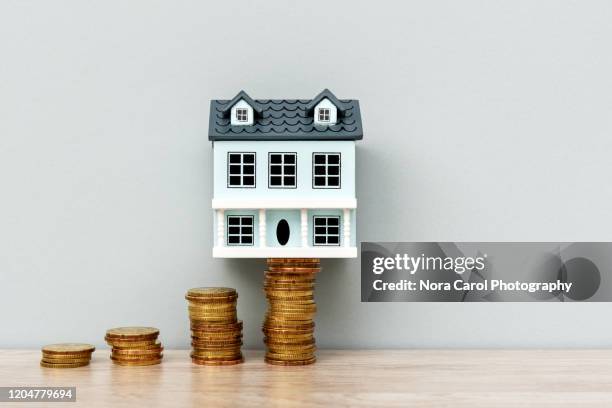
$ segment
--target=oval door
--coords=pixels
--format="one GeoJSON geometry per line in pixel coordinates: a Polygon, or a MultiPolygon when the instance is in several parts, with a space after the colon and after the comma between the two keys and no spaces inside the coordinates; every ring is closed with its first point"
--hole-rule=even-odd
{"type": "Polygon", "coordinates": [[[289,240],[290,236],[290,228],[288,223],[285,219],[281,219],[278,223],[276,229],[276,236],[279,243],[279,244],[283,246],[286,245],[289,240]]]}

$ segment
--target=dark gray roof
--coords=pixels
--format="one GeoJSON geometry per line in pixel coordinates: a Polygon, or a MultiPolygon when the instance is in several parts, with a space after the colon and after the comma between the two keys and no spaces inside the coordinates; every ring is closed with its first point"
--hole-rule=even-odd
{"type": "Polygon", "coordinates": [[[230,140],[355,140],[362,139],[363,134],[359,104],[359,100],[341,100],[335,97],[327,88],[313,99],[271,100],[253,100],[243,90],[231,100],[212,100],[210,108],[209,135],[209,140],[215,141],[230,140]],[[337,124],[328,126],[314,126],[313,108],[324,98],[328,98],[338,109],[338,119],[337,124]],[[229,114],[231,106],[243,99],[253,107],[255,115],[254,124],[250,126],[232,126],[229,114]]]}

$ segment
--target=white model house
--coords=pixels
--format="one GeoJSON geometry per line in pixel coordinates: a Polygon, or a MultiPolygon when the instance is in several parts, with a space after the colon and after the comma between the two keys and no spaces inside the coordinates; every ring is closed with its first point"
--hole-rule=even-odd
{"type": "Polygon", "coordinates": [[[215,234],[213,257],[269,258],[273,257],[314,258],[345,258],[357,256],[356,239],[355,154],[355,140],[361,139],[363,134],[358,100],[339,100],[327,89],[311,100],[253,100],[243,90],[231,100],[212,100],[210,110],[209,137],[214,147],[214,194],[213,201],[215,234]]]}

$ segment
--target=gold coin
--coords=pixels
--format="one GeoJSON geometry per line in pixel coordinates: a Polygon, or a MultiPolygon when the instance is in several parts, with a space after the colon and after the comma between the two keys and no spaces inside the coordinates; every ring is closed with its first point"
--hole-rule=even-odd
{"type": "Polygon", "coordinates": [[[282,304],[303,305],[314,304],[314,297],[312,296],[295,298],[280,298],[271,296],[267,296],[268,301],[270,305],[282,304]]]}
{"type": "Polygon", "coordinates": [[[227,311],[214,312],[206,311],[189,311],[189,315],[190,319],[194,317],[200,317],[223,318],[229,318],[234,317],[238,314],[236,310],[229,310],[227,311]]]}
{"type": "Polygon", "coordinates": [[[48,354],[59,354],[57,355],[66,354],[83,354],[87,353],[91,354],[95,350],[95,346],[90,344],[82,343],[60,343],[56,344],[52,344],[48,345],[42,347],[42,352],[48,354]]]}
{"type": "Polygon", "coordinates": [[[51,363],[43,361],[41,361],[40,364],[42,367],[49,368],[74,368],[81,367],[85,366],[89,364],[89,361],[85,362],[73,363],[51,363]]]}
{"type": "Polygon", "coordinates": [[[206,338],[206,339],[195,337],[192,336],[192,343],[218,345],[223,345],[242,344],[242,337],[222,338],[214,338],[210,339],[206,338]]]}
{"type": "Polygon", "coordinates": [[[267,262],[270,263],[289,263],[302,262],[306,262],[319,263],[321,259],[317,258],[267,258],[267,262]]]}
{"type": "Polygon", "coordinates": [[[220,351],[222,352],[227,351],[231,351],[240,350],[242,342],[237,343],[219,344],[202,343],[192,342],[192,346],[194,350],[203,351],[220,351]]]}
{"type": "Polygon", "coordinates": [[[290,361],[273,359],[274,358],[265,357],[265,362],[269,364],[283,366],[294,366],[307,365],[312,364],[316,362],[316,357],[312,357],[307,359],[301,360],[294,360],[290,361]]]}
{"type": "Polygon", "coordinates": [[[287,265],[277,264],[268,264],[265,272],[268,274],[307,274],[316,273],[320,271],[320,265],[305,263],[300,263],[298,264],[287,265]]]}
{"type": "Polygon", "coordinates": [[[160,357],[159,359],[153,360],[130,361],[120,360],[114,360],[113,358],[113,363],[117,365],[124,366],[143,366],[156,365],[161,363],[162,359],[160,357]]]}
{"type": "Polygon", "coordinates": [[[269,310],[273,312],[288,313],[312,313],[316,312],[316,304],[299,304],[295,305],[291,304],[272,304],[269,310]]]}
{"type": "Polygon", "coordinates": [[[192,322],[190,326],[192,330],[212,331],[223,331],[242,330],[243,326],[242,320],[236,320],[238,321],[226,324],[214,323],[192,322]]]}
{"type": "Polygon", "coordinates": [[[273,297],[267,296],[269,305],[270,307],[285,308],[295,308],[316,307],[316,303],[312,295],[308,295],[306,296],[302,295],[296,296],[296,292],[286,291],[283,297],[279,297],[275,296],[273,297]]]}
{"type": "Polygon", "coordinates": [[[283,286],[283,285],[287,286],[291,285],[296,286],[306,286],[310,288],[314,288],[316,286],[316,282],[314,278],[308,277],[304,277],[284,275],[282,276],[279,275],[275,276],[267,276],[264,280],[264,285],[269,286],[274,286],[278,285],[283,286]]]}
{"type": "Polygon", "coordinates": [[[192,343],[193,351],[212,352],[229,352],[240,351],[241,343],[227,344],[216,345],[207,343],[200,343],[196,342],[192,343]]]}
{"type": "Polygon", "coordinates": [[[112,354],[116,356],[147,356],[154,355],[158,354],[162,352],[164,348],[160,347],[155,349],[118,349],[112,348],[112,354]]]}
{"type": "Polygon", "coordinates": [[[274,353],[268,351],[265,356],[266,358],[281,361],[285,361],[306,360],[314,357],[314,353],[291,354],[287,353],[274,353]]]}
{"type": "Polygon", "coordinates": [[[290,296],[312,296],[314,293],[314,288],[304,289],[294,288],[296,289],[288,289],[276,288],[265,288],[264,291],[267,295],[287,297],[290,296]]]}
{"type": "Polygon", "coordinates": [[[277,280],[273,280],[266,279],[264,282],[264,287],[266,288],[270,287],[271,288],[277,287],[284,288],[282,287],[295,288],[299,288],[312,289],[316,286],[316,282],[306,281],[297,281],[295,280],[288,282],[281,281],[277,280]]]}
{"type": "Polygon", "coordinates": [[[314,350],[316,347],[314,341],[306,344],[302,343],[304,342],[286,343],[268,342],[265,343],[268,349],[272,351],[279,350],[279,352],[288,352],[307,351],[314,350]]]}
{"type": "Polygon", "coordinates": [[[290,321],[303,322],[307,322],[313,320],[314,313],[308,314],[300,314],[302,315],[294,314],[270,313],[266,313],[266,317],[270,323],[279,322],[290,321]]]}
{"type": "Polygon", "coordinates": [[[239,350],[238,352],[231,355],[223,356],[212,356],[198,355],[193,353],[195,352],[191,352],[190,355],[192,359],[209,360],[217,360],[222,361],[233,360],[238,359],[242,357],[242,354],[239,350]]]}
{"type": "Polygon", "coordinates": [[[156,354],[158,355],[153,355],[145,357],[138,357],[140,358],[121,356],[111,356],[111,360],[121,362],[146,362],[158,360],[162,359],[163,355],[164,354],[156,354]]]}
{"type": "MultiPolygon", "coordinates": [[[[235,308],[237,305],[237,299],[233,298],[235,299],[225,302],[212,302],[192,301],[188,301],[188,307],[194,307],[206,309],[229,308],[235,308]]],[[[210,298],[214,300],[220,300],[217,298],[210,298]]]]}
{"type": "Polygon", "coordinates": [[[195,350],[190,353],[191,358],[210,359],[222,359],[229,360],[239,358],[240,354],[240,350],[234,352],[228,353],[222,353],[204,352],[197,350],[195,350]]]}
{"type": "Polygon", "coordinates": [[[185,296],[185,299],[189,301],[190,304],[200,304],[204,305],[206,304],[210,305],[223,304],[236,304],[237,296],[230,297],[226,298],[201,298],[197,297],[185,296]]]}
{"type": "Polygon", "coordinates": [[[192,358],[193,363],[198,365],[217,366],[226,366],[240,364],[244,362],[244,358],[241,356],[240,358],[229,360],[208,359],[192,358]]]}
{"type": "Polygon", "coordinates": [[[214,359],[234,359],[238,358],[241,354],[240,349],[231,352],[223,353],[218,353],[205,351],[197,349],[192,349],[194,350],[190,353],[191,358],[214,359]]]}
{"type": "Polygon", "coordinates": [[[198,323],[218,323],[222,324],[224,323],[228,323],[228,324],[236,321],[237,320],[233,318],[221,320],[222,319],[203,318],[200,318],[196,319],[191,319],[192,322],[197,324],[198,323]]]}
{"type": "Polygon", "coordinates": [[[290,340],[271,337],[264,337],[264,343],[276,346],[290,345],[293,346],[306,346],[315,344],[315,338],[303,339],[294,339],[290,340]]]}
{"type": "Polygon", "coordinates": [[[156,338],[159,334],[159,330],[157,328],[149,327],[138,327],[134,326],[132,327],[119,327],[110,329],[106,331],[105,339],[110,340],[147,340],[156,338]]]}
{"type": "Polygon", "coordinates": [[[269,341],[279,343],[292,343],[299,342],[314,341],[314,335],[312,334],[293,336],[289,336],[285,334],[274,334],[264,333],[264,341],[269,341]]]}
{"type": "Polygon", "coordinates": [[[160,353],[149,355],[151,356],[134,356],[122,355],[118,356],[113,353],[110,357],[112,361],[138,361],[148,361],[160,359],[164,356],[160,353]]]}
{"type": "Polygon", "coordinates": [[[202,338],[208,337],[215,338],[229,338],[242,337],[242,332],[239,330],[222,331],[216,330],[218,331],[198,330],[192,329],[191,332],[192,336],[202,338]]]}
{"type": "Polygon", "coordinates": [[[263,327],[270,330],[306,330],[313,329],[315,326],[314,322],[271,322],[265,321],[263,327]]]}
{"type": "Polygon", "coordinates": [[[301,266],[309,266],[318,267],[320,266],[320,262],[305,261],[287,262],[278,262],[270,261],[272,262],[267,262],[267,266],[278,266],[282,267],[301,266]]]}
{"type": "Polygon", "coordinates": [[[211,308],[196,306],[189,306],[188,308],[188,312],[203,313],[219,314],[228,313],[236,313],[236,310],[237,311],[235,306],[226,306],[215,308],[211,308]]]}
{"type": "Polygon", "coordinates": [[[86,353],[64,354],[51,354],[43,352],[42,353],[42,358],[46,360],[47,359],[53,360],[54,359],[91,359],[92,355],[92,353],[86,353]]]}
{"type": "Polygon", "coordinates": [[[91,359],[89,358],[53,358],[43,357],[41,361],[52,364],[70,364],[87,363],[91,361],[91,359]]]}
{"type": "Polygon", "coordinates": [[[192,357],[196,356],[197,357],[223,357],[225,356],[230,357],[235,355],[240,352],[240,346],[231,348],[223,349],[209,349],[193,348],[191,354],[192,357]]]}
{"type": "Polygon", "coordinates": [[[236,313],[233,313],[225,315],[220,315],[208,313],[199,313],[201,314],[189,313],[189,320],[194,321],[217,321],[231,323],[235,323],[237,319],[236,313]]]}
{"type": "Polygon", "coordinates": [[[130,350],[132,349],[145,350],[156,349],[161,347],[161,343],[157,340],[153,342],[141,343],[131,342],[137,344],[130,344],[125,342],[117,343],[119,342],[114,342],[110,344],[113,348],[121,350],[126,349],[130,350]]]}
{"type": "Polygon", "coordinates": [[[196,288],[188,289],[187,295],[193,297],[222,297],[237,296],[237,292],[234,288],[220,287],[200,287],[196,288]]]}
{"type": "Polygon", "coordinates": [[[228,302],[216,302],[210,303],[195,301],[189,301],[188,306],[189,308],[212,309],[235,308],[237,304],[237,300],[235,299],[228,302]]]}
{"type": "Polygon", "coordinates": [[[242,333],[238,332],[232,333],[222,333],[194,332],[192,331],[191,339],[199,341],[240,341],[243,337],[242,333]]]}
{"type": "Polygon", "coordinates": [[[271,293],[280,292],[283,294],[314,294],[314,287],[302,287],[288,286],[284,287],[276,286],[264,286],[264,293],[271,293]]]}
{"type": "Polygon", "coordinates": [[[314,337],[312,334],[304,336],[298,337],[288,337],[285,335],[277,336],[279,335],[273,335],[271,336],[266,334],[266,337],[264,337],[264,343],[269,342],[283,344],[283,343],[292,344],[294,343],[315,341],[314,337]]]}
{"type": "Polygon", "coordinates": [[[304,301],[314,301],[313,292],[283,291],[267,291],[266,294],[267,299],[271,302],[281,302],[304,301]]]}
{"type": "Polygon", "coordinates": [[[276,317],[280,319],[290,318],[294,316],[298,316],[303,317],[307,316],[309,320],[313,320],[316,315],[316,311],[300,310],[286,310],[288,309],[282,310],[276,309],[274,310],[268,310],[267,314],[271,316],[276,317]]]}
{"type": "Polygon", "coordinates": [[[302,322],[306,323],[313,320],[314,314],[305,314],[299,315],[295,314],[291,314],[272,313],[268,312],[266,315],[266,319],[270,324],[290,322],[294,322],[298,323],[302,322]]]}

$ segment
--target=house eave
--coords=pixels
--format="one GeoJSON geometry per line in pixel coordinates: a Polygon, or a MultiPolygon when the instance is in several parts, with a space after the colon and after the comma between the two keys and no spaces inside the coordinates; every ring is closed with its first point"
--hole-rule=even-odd
{"type": "Polygon", "coordinates": [[[241,247],[230,247],[225,246],[221,247],[214,247],[212,252],[213,258],[356,258],[358,254],[357,247],[343,247],[339,246],[329,247],[241,247]]]}
{"type": "Polygon", "coordinates": [[[332,134],[334,135],[324,134],[292,134],[284,136],[282,135],[267,135],[242,133],[244,134],[233,134],[229,135],[215,134],[209,134],[209,140],[212,141],[296,141],[300,140],[305,141],[332,141],[336,140],[341,141],[351,141],[360,140],[364,137],[362,133],[342,135],[332,134]]]}
{"type": "Polygon", "coordinates": [[[251,199],[246,198],[242,199],[212,199],[212,209],[303,209],[353,209],[357,208],[357,200],[353,198],[325,199],[276,199],[272,198],[262,199],[251,199]]]}

